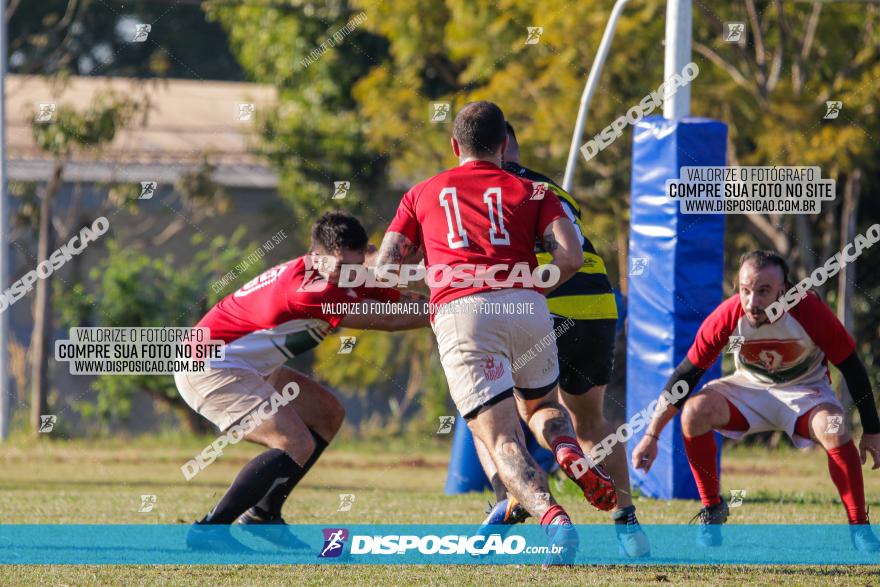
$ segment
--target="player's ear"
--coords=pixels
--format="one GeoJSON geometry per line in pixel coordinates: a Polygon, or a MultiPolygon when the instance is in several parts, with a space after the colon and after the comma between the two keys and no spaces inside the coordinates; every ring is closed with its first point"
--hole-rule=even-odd
{"type": "Polygon", "coordinates": [[[451,140],[451,144],[453,152],[456,158],[460,158],[461,156],[461,152],[460,147],[457,141],[453,136],[450,140],[451,140]]]}
{"type": "Polygon", "coordinates": [[[306,269],[313,269],[315,265],[315,252],[313,248],[306,253],[305,257],[306,269]]]}

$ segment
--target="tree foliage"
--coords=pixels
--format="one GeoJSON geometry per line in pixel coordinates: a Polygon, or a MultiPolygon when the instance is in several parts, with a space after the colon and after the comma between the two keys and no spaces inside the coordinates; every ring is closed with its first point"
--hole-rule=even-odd
{"type": "Polygon", "coordinates": [[[146,0],[130,0],[123,3],[103,0],[12,0],[6,3],[9,34],[10,72],[25,74],[62,74],[240,80],[244,75],[228,48],[226,37],[217,25],[206,21],[204,13],[197,3],[161,2],[146,0]],[[151,24],[151,29],[145,42],[132,42],[137,23],[151,24]]]}
{"type": "MultiPolygon", "coordinates": [[[[237,3],[207,2],[208,17],[222,25],[242,66],[252,80],[277,86],[281,100],[276,110],[263,116],[261,149],[280,171],[282,195],[300,223],[307,226],[318,210],[337,203],[329,200],[334,180],[351,180],[351,196],[342,203],[363,217],[371,231],[385,229],[403,188],[456,164],[448,144],[452,124],[431,122],[432,103],[449,102],[454,113],[470,100],[489,99],[499,103],[518,132],[524,165],[561,179],[581,93],[609,14],[610,4],[597,0],[561,1],[502,0],[494,4],[447,0],[388,3],[354,0],[326,3],[302,1],[268,6],[256,0],[237,3]],[[360,27],[314,59],[305,59],[362,11],[366,17],[360,27]],[[527,44],[528,27],[543,27],[539,43],[527,44]]],[[[694,5],[694,58],[701,72],[692,85],[692,114],[720,119],[728,124],[731,165],[812,165],[837,181],[837,193],[871,194],[878,189],[880,119],[876,116],[877,81],[880,77],[880,6],[854,3],[792,3],[746,0],[740,3],[694,5]],[[727,43],[724,38],[724,22],[747,22],[745,43],[727,43]],[[823,118],[827,100],[843,101],[842,115],[833,121],[823,118]]],[[[663,81],[665,2],[646,0],[627,5],[590,110],[582,143],[623,114],[663,81]]],[[[579,163],[573,194],[582,204],[589,235],[609,266],[611,277],[625,290],[632,138],[628,132],[587,164],[579,163]]],[[[729,275],[740,252],[756,247],[777,249],[792,261],[795,276],[801,276],[837,250],[848,218],[840,202],[825,206],[820,216],[732,216],[727,221],[729,275]]],[[[375,365],[351,364],[329,367],[334,348],[320,349],[320,370],[324,376],[359,393],[380,382],[388,364],[416,365],[428,356],[404,337],[362,333],[379,359],[375,365]]],[[[870,316],[878,287],[876,263],[861,259],[854,307],[858,337],[876,357],[880,318],[870,316]]],[[[880,204],[864,196],[858,209],[860,229],[880,218],[880,204]]],[[[834,302],[834,291],[823,291],[834,302]]]]}
{"type": "MultiPolygon", "coordinates": [[[[90,275],[94,288],[89,292],[83,284],[67,290],[56,284],[58,299],[57,307],[62,309],[62,322],[65,328],[90,325],[113,327],[186,327],[194,325],[209,308],[230,292],[226,289],[215,290],[211,285],[238,264],[257,244],[243,245],[245,230],[242,226],[228,239],[221,236],[208,240],[201,234],[193,235],[190,244],[196,252],[189,264],[181,265],[171,254],[160,258],[114,240],[108,241],[107,254],[90,275]]],[[[87,419],[106,424],[121,421],[131,416],[132,400],[137,392],[144,392],[173,410],[193,429],[202,429],[201,420],[183,403],[171,376],[137,375],[129,376],[101,375],[94,381],[95,399],[79,402],[76,407],[87,419]]],[[[261,259],[245,267],[236,283],[240,285],[265,270],[261,259]]]]}
{"type": "Polygon", "coordinates": [[[260,0],[246,0],[235,4],[210,1],[205,4],[209,18],[222,24],[229,36],[231,45],[245,71],[255,82],[272,84],[279,89],[280,103],[275,110],[261,117],[262,133],[261,150],[278,168],[280,175],[279,194],[288,203],[300,224],[309,225],[316,212],[336,203],[331,201],[334,181],[349,181],[352,186],[344,205],[356,211],[364,211],[363,202],[369,202],[384,179],[384,162],[387,155],[383,149],[370,149],[365,141],[366,129],[351,91],[354,83],[384,59],[388,47],[385,40],[358,27],[313,62],[302,61],[329,39],[360,13],[345,2],[301,2],[268,6],[260,0]]]}
{"type": "Polygon", "coordinates": [[[44,122],[35,119],[31,125],[32,133],[37,147],[57,158],[66,158],[75,150],[99,149],[110,143],[118,131],[133,122],[133,118],[139,113],[146,114],[146,102],[138,102],[111,92],[97,95],[89,106],[81,111],[64,104],[58,107],[51,120],[44,122]]]}

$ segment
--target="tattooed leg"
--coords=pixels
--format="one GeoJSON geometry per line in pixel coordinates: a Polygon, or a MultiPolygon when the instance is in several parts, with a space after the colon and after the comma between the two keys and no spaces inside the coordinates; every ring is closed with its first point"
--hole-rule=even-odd
{"type": "Polygon", "coordinates": [[[524,400],[517,398],[517,407],[522,418],[527,424],[540,444],[548,450],[554,450],[554,441],[560,437],[577,438],[569,414],[556,399],[556,392],[535,400],[524,400]]]}
{"type": "Polygon", "coordinates": [[[558,401],[555,393],[535,400],[518,400],[518,407],[523,417],[541,444],[553,452],[560,467],[583,491],[586,499],[598,509],[606,511],[613,509],[618,501],[613,481],[600,465],[595,465],[585,456],[576,436],[569,414],[558,401]]]}
{"type": "Polygon", "coordinates": [[[553,506],[557,504],[550,493],[546,475],[527,450],[514,400],[508,398],[490,407],[480,413],[468,423],[471,430],[486,446],[496,467],[499,476],[510,494],[532,515],[539,519],[553,506]]]}

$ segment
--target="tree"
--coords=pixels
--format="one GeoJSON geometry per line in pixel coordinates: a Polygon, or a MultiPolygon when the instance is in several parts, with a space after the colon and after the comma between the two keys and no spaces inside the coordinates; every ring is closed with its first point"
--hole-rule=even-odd
{"type": "Polygon", "coordinates": [[[241,80],[243,73],[228,48],[226,38],[215,24],[207,22],[198,3],[184,3],[172,1],[136,0],[110,4],[102,0],[48,0],[32,1],[10,0],[5,15],[9,29],[9,66],[12,73],[33,74],[70,74],[144,77],[148,76],[229,80],[241,80]],[[137,23],[151,24],[148,37],[143,42],[132,42],[137,23]]]}
{"type": "MultiPolygon", "coordinates": [[[[39,215],[37,264],[46,262],[55,247],[55,228],[53,224],[53,203],[62,185],[65,166],[75,152],[99,149],[112,141],[119,129],[131,123],[142,105],[111,94],[96,97],[93,104],[82,112],[63,105],[59,107],[49,121],[43,121],[38,115],[32,123],[33,136],[38,147],[52,156],[54,161],[51,176],[42,192],[39,215]]],[[[48,375],[49,347],[52,330],[52,291],[46,278],[36,282],[33,333],[31,339],[31,421],[35,434],[39,430],[41,414],[46,413],[46,402],[49,386],[48,375]]],[[[61,238],[68,238],[73,228],[72,223],[63,227],[64,233],[61,238]]]]}
{"type": "Polygon", "coordinates": [[[373,205],[378,190],[383,187],[385,161],[388,155],[388,148],[370,149],[365,141],[365,128],[352,93],[354,83],[385,57],[388,42],[357,24],[359,12],[345,2],[304,2],[287,5],[268,5],[260,0],[247,0],[234,4],[213,0],[205,3],[208,18],[221,24],[228,33],[231,47],[250,78],[257,82],[272,84],[280,90],[278,104],[274,111],[261,115],[262,135],[260,150],[277,168],[280,178],[279,193],[301,224],[309,226],[317,211],[342,203],[352,211],[370,214],[369,222],[374,222],[382,215],[373,205]],[[344,201],[331,201],[335,181],[349,181],[351,188],[344,201]],[[320,50],[327,51],[312,60],[305,59],[320,50]]]}
{"type": "Polygon", "coordinates": [[[345,335],[356,336],[356,344],[351,354],[338,355],[337,337],[331,337],[315,350],[314,371],[329,385],[346,395],[361,398],[368,402],[371,412],[387,407],[389,413],[384,430],[398,434],[404,431],[407,418],[412,415],[412,409],[419,405],[427,409],[423,416],[430,422],[437,423],[437,417],[451,413],[445,381],[432,334],[427,328],[398,333],[371,331],[344,331],[345,335]]]}
{"type": "Polygon", "coordinates": [[[742,6],[719,9],[719,14],[704,10],[704,18],[699,20],[695,52],[706,60],[699,81],[698,104],[702,112],[729,122],[731,163],[746,165],[819,165],[824,176],[837,180],[837,202],[823,204],[823,215],[750,215],[745,218],[752,226],[741,226],[741,219],[734,219],[734,232],[750,233],[758,238],[745,239],[746,245],[773,248],[791,260],[796,276],[803,277],[834,252],[838,244],[834,236],[851,219],[841,216],[841,201],[856,188],[876,187],[876,179],[860,184],[859,177],[877,178],[877,147],[871,138],[880,128],[874,112],[877,76],[880,72],[880,8],[872,6],[770,3],[747,0],[742,6]],[[720,43],[724,21],[747,21],[748,44],[720,43]],[[841,101],[844,107],[838,119],[824,119],[827,100],[841,101]],[[841,38],[858,39],[854,44],[840,43],[841,38]]]}
{"type": "MultiPolygon", "coordinates": [[[[210,287],[222,276],[242,261],[257,244],[242,245],[245,229],[241,226],[229,239],[219,236],[209,240],[199,233],[190,239],[190,246],[197,251],[190,263],[182,267],[171,254],[162,259],[143,253],[140,247],[114,239],[107,244],[107,254],[90,275],[95,286],[92,293],[81,283],[72,289],[60,292],[58,307],[62,310],[62,323],[68,328],[90,324],[111,327],[190,327],[212,306],[228,293],[228,289],[210,287]]],[[[132,397],[139,392],[146,392],[161,405],[173,411],[191,432],[206,433],[211,427],[182,400],[171,376],[137,375],[122,377],[114,375],[100,375],[93,386],[97,394],[94,402],[80,402],[76,407],[80,413],[105,425],[125,419],[130,415],[132,397]]],[[[264,270],[264,261],[260,259],[242,266],[237,282],[245,282],[264,270]]]]}

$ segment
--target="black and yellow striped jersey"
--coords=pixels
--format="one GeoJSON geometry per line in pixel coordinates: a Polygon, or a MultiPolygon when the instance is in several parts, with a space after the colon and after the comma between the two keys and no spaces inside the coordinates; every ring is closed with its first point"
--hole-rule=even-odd
{"type": "MultiPolygon", "coordinates": [[[[548,294],[548,304],[550,311],[554,314],[575,319],[589,320],[602,319],[617,319],[618,315],[615,297],[609,280],[604,262],[586,236],[582,222],[580,206],[571,196],[551,179],[539,173],[512,162],[505,162],[502,167],[510,173],[535,182],[546,182],[549,189],[559,200],[563,208],[576,227],[583,250],[584,261],[580,270],[560,287],[548,294]]],[[[536,244],[536,257],[540,264],[551,263],[552,255],[540,249],[540,244],[536,244]]]]}

